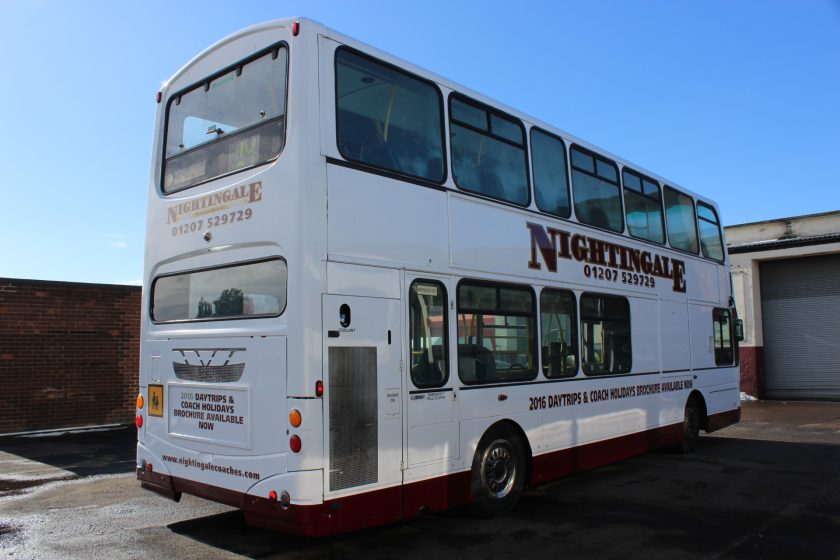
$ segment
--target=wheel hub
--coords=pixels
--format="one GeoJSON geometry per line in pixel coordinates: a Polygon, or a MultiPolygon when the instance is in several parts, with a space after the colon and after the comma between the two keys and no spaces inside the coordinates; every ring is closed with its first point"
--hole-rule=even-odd
{"type": "Polygon", "coordinates": [[[515,475],[516,467],[511,451],[508,446],[507,442],[495,442],[488,449],[483,462],[482,477],[484,485],[492,496],[498,499],[504,498],[510,492],[515,480],[515,475]]]}

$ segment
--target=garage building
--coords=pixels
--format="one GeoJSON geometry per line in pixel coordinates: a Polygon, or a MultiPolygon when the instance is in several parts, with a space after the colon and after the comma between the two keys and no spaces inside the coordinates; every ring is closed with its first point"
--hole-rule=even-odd
{"type": "Polygon", "coordinates": [[[740,349],[742,390],[762,399],[840,400],[840,211],[737,225],[725,228],[732,266],[733,287],[739,316],[744,322],[745,339],[740,349]]]}

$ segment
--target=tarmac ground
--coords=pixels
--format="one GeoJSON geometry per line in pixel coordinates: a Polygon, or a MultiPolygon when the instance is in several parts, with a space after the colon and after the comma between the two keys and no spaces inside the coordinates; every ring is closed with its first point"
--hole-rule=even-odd
{"type": "Polygon", "coordinates": [[[760,401],[743,403],[742,423],[703,437],[696,453],[683,455],[666,450],[649,453],[526,491],[516,511],[502,518],[476,519],[459,510],[428,516],[413,521],[320,539],[303,539],[247,526],[238,510],[185,495],[178,504],[141,489],[134,477],[134,427],[0,438],[0,554],[15,559],[87,558],[102,556],[114,560],[125,558],[351,558],[364,556],[368,560],[391,558],[635,558],[840,559],[840,403],[760,401]]]}

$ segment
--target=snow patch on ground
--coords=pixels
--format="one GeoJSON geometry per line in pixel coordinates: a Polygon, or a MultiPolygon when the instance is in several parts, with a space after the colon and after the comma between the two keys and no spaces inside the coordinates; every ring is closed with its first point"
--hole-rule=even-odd
{"type": "Polygon", "coordinates": [[[756,401],[760,400],[759,399],[755,397],[744,392],[740,392],[740,401],[745,402],[756,401]]]}

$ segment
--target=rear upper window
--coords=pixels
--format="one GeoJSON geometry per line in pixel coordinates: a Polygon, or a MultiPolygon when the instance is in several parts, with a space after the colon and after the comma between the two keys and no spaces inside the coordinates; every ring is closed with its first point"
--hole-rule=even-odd
{"type": "Polygon", "coordinates": [[[450,137],[454,180],[459,188],[523,206],[529,205],[530,200],[524,130],[520,121],[464,98],[452,96],[450,100],[450,137]]]}
{"type": "Polygon", "coordinates": [[[571,152],[572,173],[571,173],[575,212],[579,221],[586,224],[621,233],[623,229],[623,222],[621,200],[617,169],[614,163],[595,154],[585,151],[578,147],[572,145],[571,152]]]}
{"type": "Polygon", "coordinates": [[[440,183],[445,180],[442,98],[437,88],[433,83],[420,79],[395,68],[343,48],[336,51],[337,129],[339,151],[345,159],[387,170],[440,183]]]}
{"type": "Polygon", "coordinates": [[[288,50],[282,46],[276,46],[262,53],[171,97],[167,105],[165,148],[162,182],[162,190],[168,194],[233,172],[252,167],[276,158],[283,149],[285,139],[288,50]]]}
{"type": "Polygon", "coordinates": [[[278,258],[268,260],[186,272],[158,277],[152,285],[152,319],[159,323],[169,322],[198,321],[277,316],[284,311],[286,304],[287,280],[287,266],[284,260],[278,258]]]}

